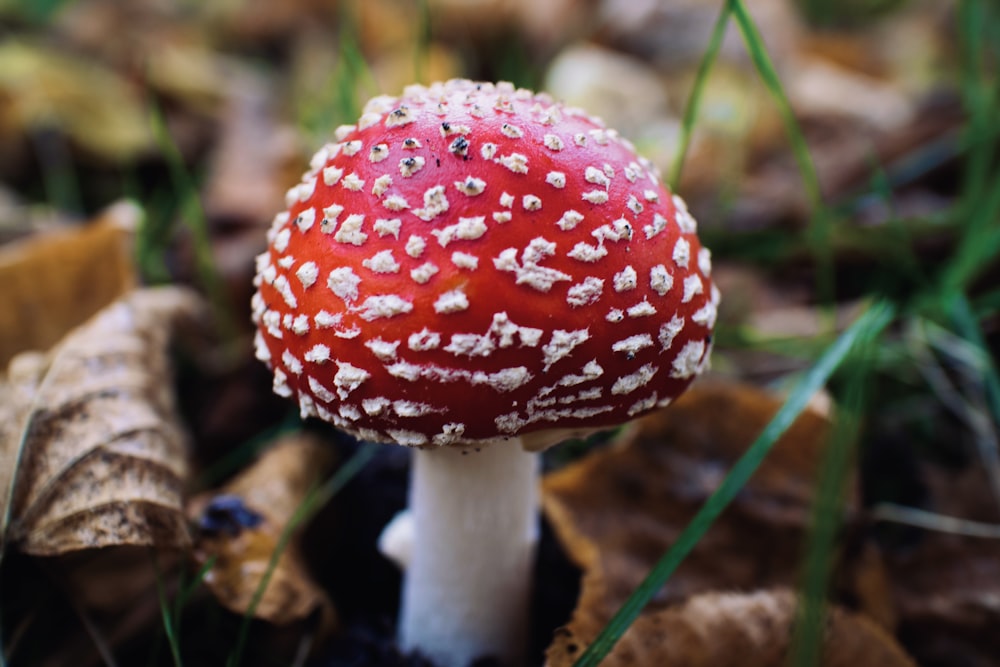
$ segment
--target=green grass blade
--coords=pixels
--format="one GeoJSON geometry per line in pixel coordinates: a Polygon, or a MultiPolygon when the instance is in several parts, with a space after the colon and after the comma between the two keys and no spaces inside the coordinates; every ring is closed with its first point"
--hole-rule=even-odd
{"type": "Polygon", "coordinates": [[[170,649],[174,667],[182,667],[182,663],[179,639],[174,623],[174,617],[170,609],[163,583],[163,575],[160,569],[155,553],[150,551],[152,561],[155,573],[157,593],[160,609],[160,613],[163,623],[163,627],[170,649]]]}
{"type": "Polygon", "coordinates": [[[871,155],[872,170],[871,189],[881,200],[889,212],[887,227],[890,242],[884,245],[886,254],[894,259],[899,271],[909,278],[915,284],[926,288],[927,284],[926,274],[914,249],[915,243],[912,235],[901,219],[893,201],[893,188],[889,175],[878,161],[876,155],[871,155]]]}
{"type": "Polygon", "coordinates": [[[987,403],[996,424],[1000,426],[1000,374],[994,361],[991,356],[981,329],[968,300],[964,294],[958,293],[950,297],[948,309],[952,324],[956,330],[978,353],[979,369],[982,374],[987,403]]]}
{"type": "Polygon", "coordinates": [[[294,431],[300,430],[302,426],[299,408],[296,406],[286,410],[284,417],[280,422],[257,433],[233,449],[200,472],[191,484],[192,489],[201,490],[213,488],[229,477],[234,475],[248,465],[271,443],[282,435],[294,431]]]}
{"type": "Polygon", "coordinates": [[[774,66],[768,54],[762,37],[742,0],[728,0],[728,7],[742,35],[752,61],[761,79],[776,105],[801,174],[803,185],[812,213],[807,240],[818,265],[817,276],[817,292],[821,303],[831,305],[834,300],[833,256],[831,243],[832,233],[832,212],[824,205],[818,175],[802,130],[799,124],[774,66]]]}
{"type": "Polygon", "coordinates": [[[848,476],[854,461],[859,430],[867,394],[866,388],[874,358],[874,341],[870,338],[857,345],[851,355],[859,361],[854,367],[846,388],[838,405],[836,425],[823,457],[812,514],[812,522],[807,545],[797,620],[791,646],[791,664],[795,667],[813,667],[821,662],[826,616],[826,601],[828,584],[833,565],[838,532],[840,528],[848,476]]]}
{"type": "Polygon", "coordinates": [[[966,156],[963,189],[967,196],[963,207],[970,212],[969,204],[978,200],[988,187],[991,157],[994,151],[991,140],[995,138],[997,130],[994,122],[997,90],[995,85],[990,84],[986,64],[988,56],[986,34],[993,18],[983,0],[964,0],[959,4],[957,15],[958,38],[957,43],[961,66],[960,87],[968,120],[965,139],[966,156]]]}
{"type": "Polygon", "coordinates": [[[180,583],[180,591],[176,594],[172,611],[174,620],[173,624],[178,637],[181,632],[181,626],[184,608],[201,585],[209,572],[215,565],[218,559],[217,555],[213,555],[204,562],[194,574],[193,578],[190,582],[186,582],[182,576],[180,583]]]}
{"type": "Polygon", "coordinates": [[[822,206],[822,197],[818,176],[803,133],[799,125],[776,70],[768,54],[762,37],[742,0],[728,0],[728,7],[742,35],[752,61],[762,81],[776,104],[790,142],[794,156],[799,166],[808,199],[814,210],[819,210],[822,206]]]}
{"type": "Polygon", "coordinates": [[[963,290],[1000,252],[1000,232],[995,227],[1000,214],[1000,188],[995,187],[998,179],[997,164],[1000,159],[1000,126],[996,121],[996,111],[1000,103],[1000,85],[995,76],[995,70],[999,66],[994,37],[1000,33],[1000,15],[991,4],[978,0],[965,0],[959,4],[957,15],[958,38],[957,43],[961,66],[960,87],[967,121],[963,130],[963,166],[961,198],[956,207],[956,216],[962,229],[959,246],[944,274],[943,282],[946,289],[963,290]]]}
{"type": "Polygon", "coordinates": [[[235,646],[227,661],[227,667],[236,667],[240,665],[254,614],[268,586],[279,559],[288,546],[295,531],[306,522],[359,472],[371,459],[377,451],[378,445],[365,444],[332,475],[326,483],[311,490],[297,509],[283,530],[265,571],[243,618],[235,646]]]}
{"type": "Polygon", "coordinates": [[[963,290],[991,264],[995,264],[1000,253],[1000,230],[994,226],[1000,217],[1000,188],[995,188],[977,201],[965,215],[966,224],[959,240],[959,246],[945,270],[945,274],[941,282],[946,290],[963,290]]]}
{"type": "Polygon", "coordinates": [[[417,4],[417,16],[415,40],[414,71],[414,82],[430,83],[424,81],[424,64],[428,61],[431,39],[431,15],[428,0],[419,0],[417,4]]]}
{"type": "Polygon", "coordinates": [[[40,164],[41,178],[47,202],[59,210],[82,215],[85,209],[80,183],[66,139],[57,133],[52,131],[39,133],[32,141],[35,154],[40,164]]]}
{"type": "Polygon", "coordinates": [[[320,91],[310,90],[306,91],[297,111],[299,127],[317,143],[328,141],[336,126],[356,123],[360,114],[363,102],[362,93],[376,94],[378,85],[365,57],[358,37],[361,31],[357,2],[343,2],[338,5],[337,60],[320,91]]]}
{"type": "Polygon", "coordinates": [[[70,4],[71,0],[5,0],[0,3],[0,12],[10,13],[39,25],[45,25],[55,20],[56,16],[62,9],[70,4]]]}
{"type": "Polygon", "coordinates": [[[188,229],[192,239],[198,280],[212,304],[215,315],[218,319],[220,331],[227,339],[236,329],[235,320],[222,277],[214,261],[209,233],[207,216],[202,205],[198,189],[186,167],[180,150],[170,133],[162,112],[155,106],[150,107],[150,122],[154,138],[167,164],[174,193],[181,203],[180,213],[181,221],[188,229]]]}
{"type": "Polygon", "coordinates": [[[881,301],[872,306],[827,349],[819,359],[805,374],[790,394],[788,399],[742,457],[737,461],[721,484],[639,586],[575,663],[576,667],[592,667],[600,663],[652,598],[656,594],[717,518],[744,486],[757,469],[779,437],[785,432],[804,409],[815,392],[824,386],[832,374],[858,342],[875,339],[894,317],[896,307],[881,301]]]}
{"type": "Polygon", "coordinates": [[[975,312],[985,316],[993,316],[1000,312],[1000,287],[997,287],[976,296],[973,304],[973,308],[975,312]]]}
{"type": "Polygon", "coordinates": [[[730,16],[730,6],[727,1],[721,7],[707,46],[699,65],[687,103],[682,121],[679,145],[671,167],[669,181],[670,189],[676,192],[679,186],[683,164],[688,150],[696,121],[705,83],[721,47],[722,41],[730,16]]]}

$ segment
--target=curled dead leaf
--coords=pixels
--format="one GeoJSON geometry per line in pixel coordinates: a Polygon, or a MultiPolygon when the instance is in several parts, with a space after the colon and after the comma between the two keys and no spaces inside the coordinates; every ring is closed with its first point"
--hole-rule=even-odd
{"type": "MultiPolygon", "coordinates": [[[[284,437],[266,450],[257,462],[216,492],[194,499],[187,512],[201,528],[196,541],[195,558],[203,564],[215,558],[203,581],[222,604],[235,613],[246,614],[267,572],[274,552],[281,547],[282,533],[310,492],[315,490],[333,460],[330,444],[310,435],[299,433],[284,437]]],[[[329,628],[335,616],[332,604],[324,592],[310,577],[298,542],[293,538],[280,553],[264,592],[253,612],[254,616],[281,625],[302,620],[319,608],[323,624],[329,628]]]]}
{"type": "MultiPolygon", "coordinates": [[[[579,601],[567,629],[582,645],[590,642],[674,541],[738,458],[782,405],[779,399],[749,386],[702,381],[677,400],[670,408],[638,421],[615,444],[545,477],[543,484],[543,508],[567,554],[584,570],[579,601]]],[[[649,608],[648,614],[704,591],[726,589],[744,590],[793,584],[800,560],[801,547],[809,520],[813,487],[828,429],[828,421],[808,410],[791,426],[744,489],[701,540],[649,608]]]]}
{"type": "Polygon", "coordinates": [[[201,312],[201,302],[192,292],[174,287],[136,290],[106,308],[69,334],[50,353],[25,353],[13,359],[0,389],[3,405],[0,423],[0,479],[4,543],[36,555],[54,555],[82,549],[116,545],[184,546],[190,541],[181,507],[182,484],[186,475],[185,436],[175,411],[168,352],[170,333],[183,322],[193,322],[201,312]]]}
{"type": "MultiPolygon", "coordinates": [[[[797,604],[795,595],[790,590],[780,589],[741,594],[710,592],[695,596],[679,605],[641,616],[624,635],[602,664],[611,667],[622,665],[683,665],[687,667],[771,667],[786,663],[794,630],[797,604]]],[[[889,635],[865,617],[834,607],[827,612],[821,664],[825,667],[912,667],[916,665],[889,635]]],[[[547,655],[547,666],[571,665],[580,654],[581,644],[570,630],[559,631],[547,655]]]]}

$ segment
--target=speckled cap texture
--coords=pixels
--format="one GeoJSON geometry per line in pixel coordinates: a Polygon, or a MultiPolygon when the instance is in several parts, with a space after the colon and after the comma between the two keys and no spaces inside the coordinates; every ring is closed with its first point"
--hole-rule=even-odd
{"type": "Polygon", "coordinates": [[[711,256],[698,240],[695,220],[629,142],[585,112],[511,85],[454,80],[370,100],[357,124],[338,128],[335,141],[319,149],[301,183],[289,190],[286,205],[268,232],[268,251],[258,257],[254,311],[257,356],[274,370],[274,391],[298,401],[303,416],[317,416],[364,439],[416,446],[476,446],[545,429],[583,429],[618,424],[672,401],[707,364],[719,295],[711,281],[711,256]]]}

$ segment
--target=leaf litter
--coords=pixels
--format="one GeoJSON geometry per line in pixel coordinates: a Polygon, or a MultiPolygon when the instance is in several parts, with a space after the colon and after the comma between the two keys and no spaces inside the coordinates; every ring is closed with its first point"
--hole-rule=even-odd
{"type": "Polygon", "coordinates": [[[310,493],[315,491],[334,461],[331,445],[315,435],[292,433],[272,443],[253,464],[218,490],[202,494],[191,501],[187,511],[199,528],[195,539],[194,558],[199,564],[208,567],[203,581],[222,604],[236,614],[247,614],[281,625],[303,620],[318,609],[321,613],[323,626],[330,628],[336,615],[330,599],[309,574],[299,541],[295,538],[284,550],[281,543],[283,531],[310,493]]]}
{"type": "MultiPolygon", "coordinates": [[[[44,37],[16,40],[3,54],[2,92],[26,91],[1,129],[0,168],[14,189],[34,172],[28,149],[37,132],[53,133],[71,147],[84,191],[100,184],[101,160],[129,172],[130,157],[150,150],[134,91],[142,84],[158,99],[182,154],[208,175],[203,191],[216,255],[235,302],[245,306],[253,255],[267,223],[263,194],[242,199],[234,178],[255,193],[285,189],[302,169],[288,166],[312,139],[296,143],[280,114],[306,119],[303,108],[314,103],[316,127],[298,128],[302,138],[354,119],[334,117],[330,71],[343,55],[337,36],[348,18],[312,1],[203,8],[140,0],[135,3],[70,3],[50,26],[17,27],[44,37]],[[241,97],[246,79],[216,66],[224,61],[263,75],[266,87],[241,97]],[[26,63],[39,73],[28,88],[8,76],[26,63]],[[30,105],[46,110],[44,126],[23,111],[30,105]],[[261,118],[261,99],[281,100],[261,118]],[[267,135],[275,142],[248,143],[267,135]]],[[[837,258],[849,275],[867,276],[877,264],[895,269],[873,240],[899,214],[917,240],[915,261],[922,273],[943,258],[949,232],[918,222],[939,213],[954,194],[955,146],[963,117],[954,84],[954,3],[910,3],[886,20],[858,29],[813,30],[784,0],[760,0],[751,7],[802,121],[826,195],[856,207],[857,216],[838,228],[837,258]],[[892,196],[863,198],[874,161],[884,165],[892,196]],[[844,105],[853,90],[887,103],[872,112],[844,105]]],[[[772,304],[727,290],[724,310],[745,308],[744,329],[764,337],[814,333],[822,323],[794,232],[807,218],[797,171],[784,150],[786,140],[768,98],[748,71],[743,45],[728,37],[708,87],[681,190],[704,225],[740,246],[761,232],[779,233],[790,251],[747,271],[781,284],[772,304]]],[[[996,542],[912,530],[902,545],[870,538],[852,503],[843,557],[833,594],[898,634],[922,663],[992,665],[996,655],[996,542]]],[[[478,72],[507,73],[517,64],[496,59],[523,49],[525,59],[593,43],[650,65],[667,94],[669,110],[638,121],[638,143],[662,166],[672,157],[670,134],[718,7],[702,3],[650,4],[608,1],[600,12],[556,11],[568,20],[552,22],[529,1],[506,13],[491,2],[471,14],[435,10],[427,51],[444,53],[448,75],[479,58],[478,72]]],[[[573,498],[574,528],[564,524],[557,530],[586,572],[579,618],[604,616],[662,551],[735,456],[726,448],[700,453],[684,447],[660,460],[642,446],[674,435],[647,424],[657,435],[626,434],[624,441],[590,455],[613,467],[592,466],[592,480],[611,474],[617,481],[590,490],[589,504],[573,498]],[[636,512],[615,517],[614,506],[636,512]],[[656,481],[649,467],[666,473],[656,481]]],[[[748,591],[722,605],[726,609],[766,607],[757,620],[778,619],[780,587],[794,582],[819,447],[779,447],[769,462],[704,542],[730,551],[695,554],[625,639],[633,646],[661,638],[660,623],[681,623],[692,608],[721,607],[713,589],[748,591]]],[[[192,453],[207,463],[263,422],[260,373],[233,374],[202,391],[209,436],[197,432],[192,453]]],[[[410,36],[413,17],[396,3],[360,2],[357,40],[380,88],[391,92],[412,78],[410,36]]],[[[34,292],[23,303],[44,306],[57,331],[43,338],[16,315],[9,320],[17,341],[8,356],[34,347],[44,349],[133,286],[125,279],[85,309],[82,294],[34,292]]],[[[979,500],[983,480],[970,478],[968,465],[957,471],[923,466],[918,475],[928,490],[921,507],[996,524],[995,507],[979,500]]],[[[22,416],[24,396],[48,390],[51,360],[23,356],[18,373],[0,384],[0,430],[22,416]]],[[[760,380],[801,367],[796,355],[728,350],[722,340],[724,370],[760,380]]],[[[57,424],[53,403],[44,403],[38,428],[69,435],[98,428],[93,409],[62,407],[67,424],[57,424]]],[[[164,417],[156,431],[181,431],[175,415],[147,405],[128,417],[143,428],[164,417]]],[[[266,519],[242,494],[228,494],[237,525],[266,519]]],[[[698,412],[704,444],[730,413],[706,406],[698,412]]],[[[732,257],[752,261],[753,251],[721,248],[717,272],[733,269],[732,257]]],[[[10,547],[29,545],[24,521],[6,526],[10,547]]],[[[325,583],[354,577],[364,568],[355,563],[325,574],[325,583]]],[[[945,444],[959,439],[953,424],[942,422],[935,437],[945,444]]],[[[193,275],[182,253],[169,261],[178,275],[193,275]]],[[[86,469],[90,457],[62,453],[64,464],[86,469]]],[[[525,60],[532,70],[514,74],[535,79],[543,64],[525,60]]],[[[122,426],[115,407],[100,428],[122,426]]],[[[110,550],[78,553],[108,563],[110,550]]],[[[102,410],[115,401],[95,398],[90,408],[102,410]]],[[[899,475],[905,456],[892,462],[890,475],[899,475]]],[[[371,581],[359,581],[354,589],[371,592],[371,581]]],[[[148,362],[139,354],[130,362],[140,369],[148,362]]],[[[704,621],[721,627],[725,614],[704,621]]],[[[59,279],[69,289],[83,279],[59,279]]],[[[99,258],[88,270],[106,269],[99,258]]],[[[49,487],[36,480],[28,490],[49,487]]]]}

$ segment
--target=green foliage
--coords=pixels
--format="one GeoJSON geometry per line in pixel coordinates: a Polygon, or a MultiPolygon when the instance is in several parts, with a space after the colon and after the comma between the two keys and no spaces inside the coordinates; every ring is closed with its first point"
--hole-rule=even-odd
{"type": "Polygon", "coordinates": [[[834,27],[863,25],[888,14],[904,5],[908,0],[797,0],[800,10],[811,23],[818,27],[834,27]]]}
{"type": "MultiPolygon", "coordinates": [[[[364,100],[378,92],[377,86],[358,39],[360,28],[357,10],[352,3],[343,3],[339,8],[337,62],[323,88],[318,91],[312,90],[299,103],[299,125],[319,143],[328,141],[337,125],[354,123],[360,114],[364,100]]],[[[418,39],[418,49],[424,49],[425,45],[418,39]]]]}
{"type": "Polygon", "coordinates": [[[69,4],[71,0],[0,0],[0,14],[5,14],[17,17],[32,23],[43,24],[51,21],[62,8],[69,4]]]}

